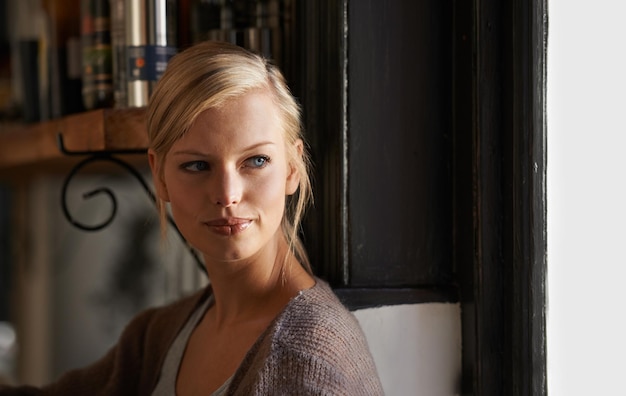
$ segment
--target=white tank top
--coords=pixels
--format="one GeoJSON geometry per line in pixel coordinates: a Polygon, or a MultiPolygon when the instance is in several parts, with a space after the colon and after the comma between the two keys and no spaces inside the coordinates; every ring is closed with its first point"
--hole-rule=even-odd
{"type": "MultiPolygon", "coordinates": [[[[202,318],[204,314],[213,302],[212,294],[204,303],[195,310],[175,339],[167,353],[162,366],[158,382],[151,396],[169,396],[176,395],[176,381],[183,355],[192,332],[202,318]]],[[[232,376],[217,390],[210,396],[225,396],[232,379],[232,376]]]]}

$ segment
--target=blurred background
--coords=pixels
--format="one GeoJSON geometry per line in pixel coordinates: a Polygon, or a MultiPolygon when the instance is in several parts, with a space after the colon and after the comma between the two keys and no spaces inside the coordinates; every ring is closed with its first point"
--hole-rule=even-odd
{"type": "Polygon", "coordinates": [[[304,130],[313,156],[315,202],[303,225],[303,235],[316,274],[329,281],[363,325],[387,393],[454,394],[460,392],[462,326],[458,266],[467,266],[466,275],[473,271],[471,255],[454,254],[453,150],[458,149],[471,157],[467,146],[453,147],[453,85],[454,20],[464,29],[473,15],[463,7],[457,13],[451,3],[438,1],[291,0],[0,0],[0,178],[3,188],[0,198],[0,286],[2,371],[9,381],[38,385],[50,382],[65,370],[87,364],[112,345],[123,324],[144,306],[161,304],[203,286],[206,281],[174,232],[166,243],[161,243],[151,201],[131,176],[104,164],[91,164],[72,178],[66,196],[72,220],[91,225],[107,221],[113,202],[101,192],[86,200],[81,195],[109,187],[119,200],[118,212],[110,225],[97,232],[84,232],[71,226],[62,212],[61,197],[66,178],[83,157],[119,149],[139,149],[140,155],[122,155],[146,178],[145,103],[171,55],[199,40],[214,39],[229,41],[263,54],[281,67],[292,91],[302,105],[304,130]],[[56,139],[61,132],[66,149],[85,151],[79,155],[63,154],[56,139]],[[381,207],[402,212],[393,216],[381,207]]]}
{"type": "MultiPolygon", "coordinates": [[[[72,162],[76,164],[81,158],[71,159],[64,165],[47,162],[41,148],[33,141],[27,155],[41,155],[44,161],[25,167],[4,157],[0,190],[0,378],[9,382],[40,384],[49,382],[68,369],[84,366],[100,357],[117,339],[122,329],[137,312],[151,306],[164,304],[206,284],[207,279],[197,268],[198,264],[172,229],[163,241],[153,203],[134,179],[112,167],[87,166],[68,182],[67,194],[63,196],[72,218],[87,226],[103,224],[112,215],[113,203],[105,193],[86,200],[81,194],[104,187],[112,190],[119,204],[111,224],[96,232],[86,232],[72,226],[62,211],[61,193],[72,162]]],[[[170,58],[179,50],[199,41],[210,39],[229,41],[260,53],[282,66],[283,60],[289,53],[287,41],[293,11],[291,0],[0,0],[0,133],[18,139],[53,124],[45,123],[99,109],[139,109],[145,107],[152,89],[170,58]]],[[[132,161],[151,189],[146,160],[132,161]]]]}

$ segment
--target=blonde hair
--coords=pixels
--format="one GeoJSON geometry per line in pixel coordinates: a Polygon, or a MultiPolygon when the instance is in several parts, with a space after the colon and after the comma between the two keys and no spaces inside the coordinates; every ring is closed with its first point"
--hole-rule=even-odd
{"type": "MultiPolygon", "coordinates": [[[[147,125],[150,149],[154,151],[158,163],[162,163],[173,144],[187,132],[199,114],[208,109],[218,108],[227,102],[254,90],[263,90],[270,93],[273,101],[279,110],[287,149],[287,158],[298,173],[300,178],[298,191],[293,195],[287,197],[285,212],[282,223],[282,230],[288,243],[289,251],[293,253],[307,271],[311,272],[310,262],[298,233],[305,210],[312,200],[310,175],[310,158],[305,145],[300,155],[295,143],[303,138],[300,107],[291,93],[281,72],[265,58],[234,45],[222,42],[206,41],[188,48],[172,58],[151,97],[148,107],[148,120],[147,125]]],[[[165,202],[158,198],[157,204],[161,219],[161,226],[164,231],[167,227],[165,202]]],[[[156,177],[163,177],[163,168],[159,165],[156,177]]]]}

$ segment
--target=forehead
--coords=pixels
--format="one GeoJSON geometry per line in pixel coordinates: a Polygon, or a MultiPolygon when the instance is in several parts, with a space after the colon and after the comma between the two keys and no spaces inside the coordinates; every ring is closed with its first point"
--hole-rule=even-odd
{"type": "Polygon", "coordinates": [[[199,113],[187,132],[174,144],[195,144],[216,142],[216,144],[237,142],[244,143],[250,143],[260,140],[269,140],[276,143],[285,140],[283,124],[280,112],[270,93],[265,91],[255,90],[226,101],[219,107],[207,109],[199,113]]]}

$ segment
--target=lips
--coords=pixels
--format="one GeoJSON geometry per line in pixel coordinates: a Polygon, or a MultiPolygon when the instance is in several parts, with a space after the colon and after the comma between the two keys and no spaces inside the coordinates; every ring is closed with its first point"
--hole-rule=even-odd
{"type": "Polygon", "coordinates": [[[246,230],[251,224],[252,220],[241,218],[222,218],[209,221],[204,223],[207,226],[214,232],[220,235],[229,236],[235,235],[240,233],[246,230]]]}

